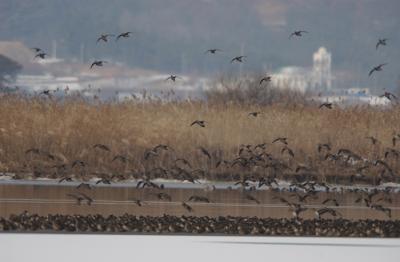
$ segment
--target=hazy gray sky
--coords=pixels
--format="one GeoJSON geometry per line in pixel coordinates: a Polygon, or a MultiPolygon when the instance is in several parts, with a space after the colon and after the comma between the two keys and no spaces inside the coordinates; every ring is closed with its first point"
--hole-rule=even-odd
{"type": "Polygon", "coordinates": [[[231,70],[228,64],[231,57],[240,54],[242,47],[248,58],[243,70],[261,71],[265,65],[273,69],[288,65],[310,66],[312,53],[320,46],[325,46],[333,55],[333,68],[337,70],[347,70],[360,73],[361,82],[368,83],[368,71],[372,66],[385,62],[390,63],[379,76],[379,84],[392,86],[396,84],[400,74],[400,52],[399,48],[400,0],[135,0],[0,0],[0,40],[19,40],[30,46],[38,46],[50,49],[52,40],[58,40],[59,54],[63,57],[79,57],[81,43],[86,46],[85,59],[108,57],[134,66],[180,73],[183,63],[186,72],[205,73],[212,73],[222,70],[231,70]],[[107,45],[96,45],[96,38],[101,33],[118,33],[124,31],[134,31],[134,38],[107,45]],[[204,50],[212,47],[223,49],[225,53],[214,57],[204,57],[204,50]],[[300,39],[288,39],[289,33],[299,29],[307,30],[311,33],[300,39]],[[375,45],[378,38],[389,38],[387,46],[376,52],[375,45]]]}

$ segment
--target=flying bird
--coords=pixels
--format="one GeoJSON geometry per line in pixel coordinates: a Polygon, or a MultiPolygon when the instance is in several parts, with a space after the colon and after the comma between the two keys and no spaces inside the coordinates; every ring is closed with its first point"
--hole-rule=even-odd
{"type": "Polygon", "coordinates": [[[190,126],[197,125],[199,125],[201,127],[205,127],[205,125],[206,121],[202,120],[194,120],[196,121],[192,122],[190,126]]]}
{"type": "Polygon", "coordinates": [[[331,103],[324,103],[319,106],[320,109],[324,107],[329,108],[327,109],[332,109],[333,107],[332,108],[333,104],[331,103]]]}
{"type": "Polygon", "coordinates": [[[32,50],[36,52],[37,53],[41,52],[42,50],[42,49],[35,47],[33,48],[29,48],[32,50]]]}
{"type": "Polygon", "coordinates": [[[262,113],[260,112],[252,112],[247,115],[249,116],[256,117],[262,113]]]}
{"type": "Polygon", "coordinates": [[[190,201],[195,202],[199,202],[210,203],[210,200],[206,197],[194,195],[193,195],[187,200],[190,201]]]}
{"type": "Polygon", "coordinates": [[[40,57],[41,59],[45,59],[46,55],[47,56],[49,55],[43,52],[39,52],[41,53],[37,53],[34,58],[40,57]]]}
{"type": "Polygon", "coordinates": [[[209,53],[214,54],[216,54],[216,52],[222,52],[222,50],[218,49],[214,48],[216,49],[207,49],[209,50],[205,51],[205,54],[209,53]]]}
{"type": "Polygon", "coordinates": [[[127,32],[119,34],[116,38],[116,41],[118,41],[121,37],[126,38],[130,37],[130,34],[132,34],[132,32],[127,32]]]}
{"type": "Polygon", "coordinates": [[[108,37],[114,36],[116,35],[110,34],[103,34],[97,39],[97,43],[101,41],[106,42],[108,42],[108,37]]]}
{"type": "Polygon", "coordinates": [[[268,83],[272,81],[272,77],[270,76],[266,76],[264,77],[260,80],[259,85],[262,85],[263,82],[267,82],[268,83]]]}
{"type": "Polygon", "coordinates": [[[372,136],[368,136],[370,137],[366,137],[366,139],[369,139],[373,145],[377,144],[378,140],[378,139],[372,136]]]}
{"type": "Polygon", "coordinates": [[[231,63],[235,62],[239,62],[242,63],[244,58],[246,58],[246,56],[237,56],[233,58],[230,62],[231,63]]]}
{"type": "Polygon", "coordinates": [[[109,147],[103,144],[96,144],[92,147],[95,148],[97,148],[102,150],[110,152],[111,151],[109,147]]]}
{"type": "Polygon", "coordinates": [[[254,197],[248,194],[246,194],[245,197],[247,200],[253,201],[258,204],[260,204],[260,201],[254,197]]]}
{"type": "Polygon", "coordinates": [[[211,159],[211,155],[210,154],[205,148],[200,146],[200,147],[197,148],[206,156],[210,159],[211,159]]]}
{"type": "Polygon", "coordinates": [[[97,60],[95,61],[91,64],[90,69],[94,68],[93,67],[93,66],[97,66],[101,67],[102,66],[106,63],[108,62],[106,61],[97,60]]]}
{"type": "Polygon", "coordinates": [[[169,77],[164,80],[166,81],[170,80],[174,82],[175,82],[177,78],[178,79],[182,79],[182,78],[176,75],[170,75],[169,77]]]}
{"type": "Polygon", "coordinates": [[[193,212],[194,211],[192,207],[186,203],[184,202],[182,202],[182,205],[185,209],[186,210],[189,212],[193,212]]]}
{"type": "Polygon", "coordinates": [[[272,143],[280,142],[286,145],[288,145],[287,138],[285,137],[278,137],[280,138],[276,138],[275,141],[274,139],[272,143]]]}
{"type": "Polygon", "coordinates": [[[91,190],[92,189],[92,185],[91,185],[87,183],[81,183],[76,187],[77,189],[84,188],[91,190]]]}
{"type": "Polygon", "coordinates": [[[380,97],[385,97],[389,100],[396,99],[398,98],[393,94],[389,92],[384,92],[384,94],[379,96],[380,97]]]}
{"type": "Polygon", "coordinates": [[[300,31],[295,31],[288,37],[290,38],[294,36],[296,36],[300,37],[304,34],[302,33],[309,33],[309,32],[302,30],[298,30],[300,31]]]}
{"type": "Polygon", "coordinates": [[[380,45],[385,46],[386,46],[387,43],[385,42],[389,39],[379,39],[376,45],[376,51],[380,45]]]}
{"type": "Polygon", "coordinates": [[[383,66],[387,65],[387,63],[382,63],[384,64],[381,64],[375,67],[371,70],[370,69],[369,76],[371,76],[375,71],[379,72],[377,71],[381,71],[383,70],[383,66]]]}

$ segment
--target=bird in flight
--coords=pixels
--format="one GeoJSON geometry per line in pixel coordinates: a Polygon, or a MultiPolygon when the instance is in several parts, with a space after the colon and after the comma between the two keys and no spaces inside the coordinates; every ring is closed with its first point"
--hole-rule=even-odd
{"type": "Polygon", "coordinates": [[[387,65],[387,63],[383,63],[385,64],[381,64],[375,67],[369,72],[369,76],[371,76],[375,71],[379,72],[377,71],[381,71],[383,70],[383,66],[387,65]]]}
{"type": "Polygon", "coordinates": [[[170,75],[169,77],[164,80],[166,81],[170,80],[174,82],[175,82],[177,78],[178,79],[182,79],[182,78],[176,75],[170,75]]]}
{"type": "Polygon", "coordinates": [[[182,202],[182,206],[189,212],[193,212],[194,211],[192,207],[186,203],[184,202],[182,202]]]}
{"type": "Polygon", "coordinates": [[[379,39],[376,45],[376,51],[380,45],[385,46],[386,46],[387,42],[385,42],[389,39],[379,39]]]}
{"type": "Polygon", "coordinates": [[[118,41],[121,37],[126,38],[130,37],[130,34],[132,34],[132,32],[127,32],[119,34],[116,38],[116,41],[118,41]]]}
{"type": "Polygon", "coordinates": [[[304,34],[302,33],[310,33],[308,31],[300,30],[299,31],[295,31],[288,37],[290,38],[294,36],[296,36],[300,37],[304,34]]]}
{"type": "Polygon", "coordinates": [[[104,63],[107,63],[107,61],[106,61],[97,60],[95,61],[91,64],[90,69],[94,68],[92,67],[95,66],[99,66],[99,67],[103,66],[104,63]]]}
{"type": "Polygon", "coordinates": [[[194,202],[199,202],[210,203],[210,200],[206,197],[194,195],[193,195],[189,197],[188,201],[191,202],[191,201],[194,202]]]}
{"type": "Polygon", "coordinates": [[[247,115],[249,116],[256,117],[262,113],[260,112],[252,112],[247,115]]]}
{"type": "Polygon", "coordinates": [[[379,96],[380,97],[385,97],[389,100],[396,99],[398,98],[393,94],[389,92],[385,92],[384,94],[379,96]]]}
{"type": "Polygon", "coordinates": [[[233,58],[230,62],[231,63],[235,62],[239,62],[242,63],[244,58],[246,58],[246,56],[237,56],[233,58]]]}
{"type": "Polygon", "coordinates": [[[333,104],[331,103],[324,103],[320,105],[319,108],[320,109],[324,107],[329,108],[327,109],[332,109],[333,104]]]}
{"type": "Polygon", "coordinates": [[[257,204],[260,204],[260,201],[254,197],[248,194],[246,194],[245,197],[247,200],[253,201],[257,204]]]}
{"type": "Polygon", "coordinates": [[[264,82],[267,82],[268,83],[272,81],[272,77],[267,75],[268,76],[263,77],[260,81],[259,83],[260,85],[264,82]]]}
{"type": "Polygon", "coordinates": [[[105,145],[101,144],[96,144],[92,147],[95,148],[97,148],[105,151],[109,151],[110,152],[111,151],[109,147],[105,145]]]}
{"type": "Polygon", "coordinates": [[[280,138],[276,138],[275,141],[274,139],[272,143],[280,142],[286,145],[288,145],[287,138],[285,137],[278,137],[280,138]]]}
{"type": "Polygon", "coordinates": [[[194,120],[196,121],[192,122],[190,126],[197,125],[199,125],[201,127],[205,127],[205,125],[206,121],[202,120],[194,120]]]}
{"type": "Polygon", "coordinates": [[[205,51],[205,54],[209,53],[212,54],[216,54],[216,52],[222,52],[222,50],[220,49],[215,49],[217,48],[213,49],[207,49],[209,50],[205,51]]]}
{"type": "Polygon", "coordinates": [[[106,42],[108,42],[108,37],[114,36],[116,35],[110,34],[101,34],[101,36],[97,39],[97,43],[101,41],[106,42]]]}
{"type": "Polygon", "coordinates": [[[40,57],[41,59],[45,59],[46,55],[47,56],[49,55],[43,52],[40,52],[36,54],[34,58],[40,57]]]}
{"type": "Polygon", "coordinates": [[[40,48],[35,47],[33,48],[29,48],[32,50],[36,52],[37,53],[41,52],[43,50],[40,48]]]}

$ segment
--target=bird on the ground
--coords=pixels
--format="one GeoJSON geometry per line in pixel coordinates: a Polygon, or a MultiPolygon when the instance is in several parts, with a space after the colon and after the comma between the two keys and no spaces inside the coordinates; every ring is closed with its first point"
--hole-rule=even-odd
{"type": "Polygon", "coordinates": [[[378,72],[383,70],[383,66],[387,65],[389,63],[385,63],[381,64],[377,66],[376,66],[372,69],[370,70],[369,75],[370,76],[376,71],[378,72]]]}
{"type": "Polygon", "coordinates": [[[294,31],[294,32],[290,34],[289,38],[294,37],[292,36],[296,36],[300,37],[304,34],[302,33],[309,33],[308,31],[300,30],[298,31],[294,31]]]}
{"type": "Polygon", "coordinates": [[[91,69],[95,66],[102,67],[106,62],[107,64],[107,61],[97,60],[96,60],[91,64],[90,69],[91,69]]]}
{"type": "Polygon", "coordinates": [[[194,120],[196,121],[192,122],[190,126],[197,125],[201,127],[205,127],[205,125],[206,121],[202,120],[194,120]]]}
{"type": "Polygon", "coordinates": [[[241,63],[245,61],[243,59],[247,57],[245,56],[238,56],[234,57],[233,59],[231,59],[230,63],[237,62],[241,63]]]}
{"type": "Polygon", "coordinates": [[[120,34],[116,37],[116,41],[118,41],[121,37],[126,38],[131,37],[129,36],[133,33],[131,32],[125,32],[120,34]]]}
{"type": "Polygon", "coordinates": [[[376,45],[376,51],[380,45],[385,46],[386,46],[387,42],[385,42],[389,39],[378,39],[378,41],[376,45]]]}

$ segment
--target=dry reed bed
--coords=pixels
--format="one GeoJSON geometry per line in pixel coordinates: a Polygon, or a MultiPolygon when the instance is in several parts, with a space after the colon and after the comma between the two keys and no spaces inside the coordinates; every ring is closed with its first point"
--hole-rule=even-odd
{"type": "MultiPolygon", "coordinates": [[[[291,166],[293,171],[297,165],[304,165],[318,169],[318,174],[322,176],[330,174],[355,174],[355,169],[323,160],[326,153],[318,153],[317,143],[331,143],[332,153],[341,148],[346,148],[370,160],[383,159],[385,151],[389,148],[393,148],[392,139],[400,130],[400,107],[378,108],[367,106],[327,109],[320,109],[316,106],[297,104],[276,104],[265,106],[257,106],[234,103],[190,101],[172,102],[149,101],[103,102],[96,101],[88,102],[78,97],[59,100],[37,97],[28,97],[16,95],[4,95],[0,99],[0,172],[14,172],[21,175],[34,172],[38,176],[52,176],[59,177],[67,173],[77,177],[94,173],[142,174],[156,167],[171,168],[176,158],[183,157],[192,163],[192,170],[199,168],[214,178],[223,173],[250,173],[259,171],[260,167],[241,167],[236,164],[233,168],[223,167],[215,168],[215,163],[220,159],[232,160],[236,158],[241,144],[251,144],[268,143],[266,151],[291,166]],[[158,144],[168,144],[173,150],[164,151],[157,156],[144,160],[144,153],[158,144]],[[279,143],[271,143],[276,137],[288,137],[289,146],[296,155],[292,158],[286,153],[280,153],[283,145],[279,143]],[[37,148],[55,155],[55,161],[39,155],[24,153],[31,148],[37,148]],[[127,163],[112,160],[118,153],[127,156],[129,160],[127,163]],[[205,128],[189,125],[196,119],[207,121],[205,128]],[[199,151],[198,146],[206,148],[212,155],[211,161],[199,151]],[[112,152],[92,148],[97,143],[107,145],[112,152]],[[86,165],[71,167],[72,162],[78,159],[84,161],[86,165]],[[374,146],[366,136],[374,136],[380,141],[374,146]],[[261,111],[258,117],[249,116],[248,112],[261,111]],[[67,169],[56,168],[62,164],[66,164],[67,169]]],[[[386,160],[395,171],[400,168],[395,158],[391,156],[386,160]]],[[[376,175],[380,170],[372,169],[365,174],[376,175]]],[[[270,172],[263,169],[262,174],[270,172]]]]}

